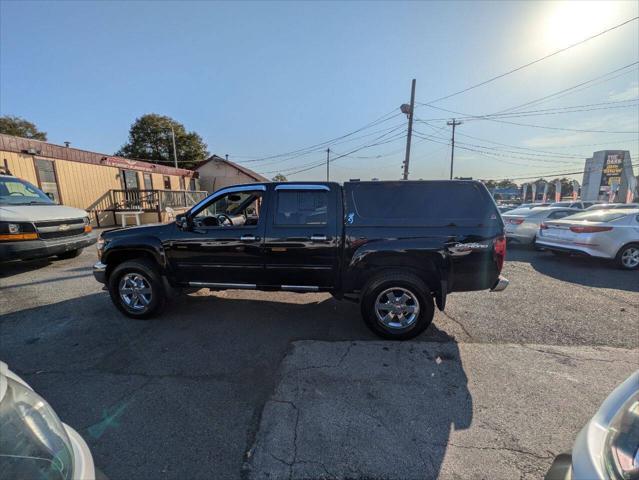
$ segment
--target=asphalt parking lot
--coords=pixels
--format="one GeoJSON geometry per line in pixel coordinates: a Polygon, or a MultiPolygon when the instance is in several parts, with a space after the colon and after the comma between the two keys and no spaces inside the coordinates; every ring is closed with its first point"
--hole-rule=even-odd
{"type": "Polygon", "coordinates": [[[639,273],[619,271],[605,263],[581,258],[560,258],[547,253],[510,248],[504,272],[512,284],[502,293],[479,292],[449,296],[446,313],[437,312],[433,325],[418,340],[400,343],[381,341],[365,328],[356,304],[335,301],[329,295],[235,291],[211,293],[203,291],[178,299],[155,321],[134,321],[118,313],[91,274],[96,252],[92,247],[74,260],[15,263],[0,266],[0,358],[50,402],[63,421],[78,430],[90,446],[96,465],[111,479],[223,479],[334,478],[338,479],[541,478],[556,454],[569,450],[576,434],[613,387],[639,367],[639,273]]]}

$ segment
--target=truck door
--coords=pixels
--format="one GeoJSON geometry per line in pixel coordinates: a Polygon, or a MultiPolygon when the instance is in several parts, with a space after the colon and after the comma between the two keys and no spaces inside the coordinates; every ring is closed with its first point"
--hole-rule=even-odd
{"type": "Polygon", "coordinates": [[[193,208],[192,225],[188,230],[178,230],[167,252],[173,269],[179,282],[196,286],[208,286],[205,284],[219,284],[227,287],[231,284],[237,284],[239,288],[246,288],[261,283],[264,272],[263,255],[263,247],[266,211],[265,205],[266,189],[265,185],[248,185],[225,188],[193,208]]]}
{"type": "Polygon", "coordinates": [[[337,253],[340,242],[340,233],[341,217],[337,215],[339,186],[322,184],[300,184],[288,183],[276,185],[271,197],[264,246],[265,276],[268,285],[304,290],[325,289],[335,286],[338,267],[337,253]]]}

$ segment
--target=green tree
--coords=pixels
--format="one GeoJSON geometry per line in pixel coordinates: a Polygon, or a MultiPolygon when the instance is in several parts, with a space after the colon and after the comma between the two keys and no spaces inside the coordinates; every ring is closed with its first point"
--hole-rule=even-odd
{"type": "Polygon", "coordinates": [[[46,132],[39,131],[35,124],[24,119],[16,116],[5,115],[0,117],[0,133],[10,135],[31,139],[45,141],[47,140],[47,136],[46,132]]]}
{"type": "Polygon", "coordinates": [[[505,180],[501,180],[496,183],[497,188],[516,188],[518,187],[516,183],[509,179],[503,179],[505,180]]]}
{"type": "Polygon", "coordinates": [[[272,180],[272,181],[277,182],[284,182],[288,181],[286,177],[283,174],[279,173],[273,177],[272,180]]]}
{"type": "Polygon", "coordinates": [[[497,184],[494,180],[480,180],[486,187],[487,189],[491,190],[495,188],[496,188],[497,184]]]}
{"type": "Polygon", "coordinates": [[[115,155],[136,159],[144,160],[159,164],[174,165],[173,148],[171,126],[175,134],[175,140],[179,168],[191,168],[196,164],[209,156],[206,145],[200,136],[194,132],[187,132],[184,125],[169,117],[151,113],[137,118],[130,128],[128,142],[121,147],[115,155]]]}

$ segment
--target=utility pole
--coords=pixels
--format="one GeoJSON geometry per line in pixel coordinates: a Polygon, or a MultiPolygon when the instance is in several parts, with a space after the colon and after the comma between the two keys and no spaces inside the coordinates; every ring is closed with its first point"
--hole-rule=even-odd
{"type": "Polygon", "coordinates": [[[328,183],[329,179],[329,173],[330,155],[330,148],[327,148],[326,153],[327,153],[326,166],[326,180],[328,183]]]}
{"type": "Polygon", "coordinates": [[[178,168],[178,161],[177,156],[176,145],[175,134],[173,125],[171,125],[172,141],[173,146],[174,162],[175,168],[178,168]]]}
{"type": "Polygon", "coordinates": [[[452,126],[452,131],[451,150],[450,173],[450,180],[454,179],[453,178],[454,153],[455,141],[455,128],[457,125],[461,125],[463,123],[460,121],[456,121],[456,119],[452,119],[452,120],[447,122],[447,126],[452,126]]]}
{"type": "Polygon", "coordinates": [[[408,116],[408,127],[406,149],[404,165],[403,177],[404,181],[408,179],[410,154],[413,120],[414,107],[415,95],[416,79],[413,78],[411,88],[411,98],[410,105],[403,104],[399,109],[408,116]]]}

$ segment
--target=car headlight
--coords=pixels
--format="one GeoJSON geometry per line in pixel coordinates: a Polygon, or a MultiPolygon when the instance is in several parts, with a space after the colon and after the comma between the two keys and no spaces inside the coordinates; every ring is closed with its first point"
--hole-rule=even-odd
{"type": "Polygon", "coordinates": [[[609,427],[605,443],[605,451],[603,459],[605,470],[612,479],[624,480],[639,479],[639,393],[636,393],[626,402],[612,420],[609,427]]]}
{"type": "Polygon", "coordinates": [[[28,387],[9,377],[0,376],[0,457],[2,461],[2,478],[24,479],[29,478],[48,480],[71,480],[74,472],[74,459],[72,446],[64,426],[48,403],[28,387]]]}
{"type": "Polygon", "coordinates": [[[26,222],[4,222],[0,222],[0,241],[11,241],[30,240],[34,240],[38,238],[38,235],[33,224],[26,222]]]}

